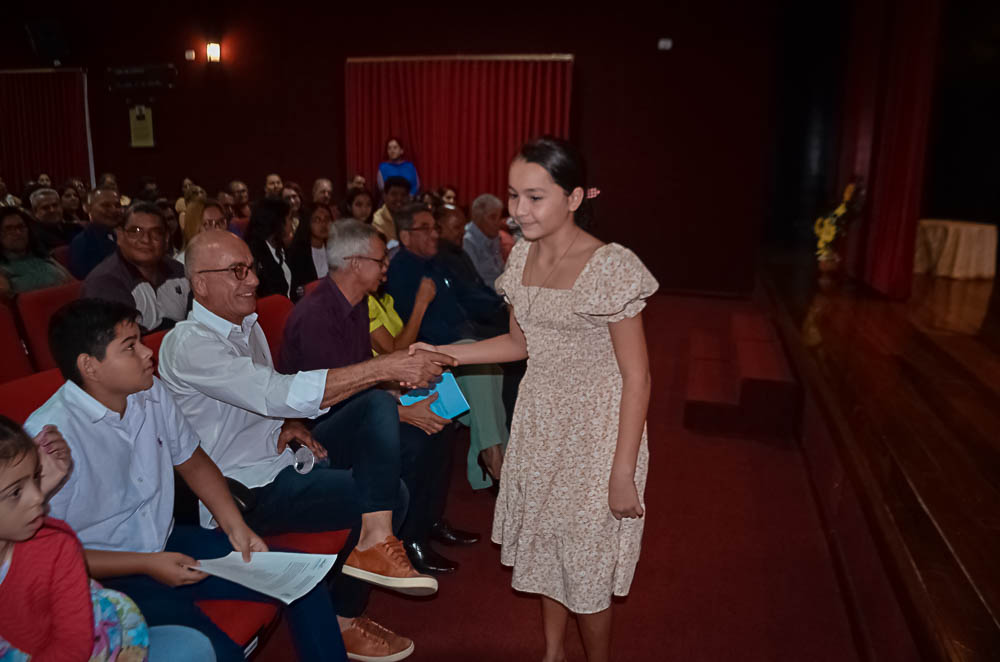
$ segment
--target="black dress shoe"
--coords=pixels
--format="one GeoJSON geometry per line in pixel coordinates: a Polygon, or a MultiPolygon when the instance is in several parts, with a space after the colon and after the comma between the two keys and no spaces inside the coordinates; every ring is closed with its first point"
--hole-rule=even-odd
{"type": "Polygon", "coordinates": [[[480,540],[480,536],[474,533],[453,528],[444,518],[433,525],[430,534],[431,539],[447,545],[469,545],[474,544],[480,540]]]}
{"type": "Polygon", "coordinates": [[[458,567],[457,563],[442,556],[432,549],[427,542],[406,541],[402,544],[415,570],[424,574],[444,574],[454,572],[458,567]]]}

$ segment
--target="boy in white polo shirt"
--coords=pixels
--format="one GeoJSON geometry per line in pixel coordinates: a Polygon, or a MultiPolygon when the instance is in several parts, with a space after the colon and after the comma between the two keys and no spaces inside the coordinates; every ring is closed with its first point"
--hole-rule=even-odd
{"type": "MultiPolygon", "coordinates": [[[[122,304],[85,298],[63,306],[52,319],[49,338],[54,357],[67,381],[23,426],[34,435],[46,424],[57,425],[70,447],[75,464],[64,486],[51,498],[51,515],[65,521],[76,531],[84,547],[90,573],[107,587],[127,593],[139,606],[150,625],[187,625],[207,634],[220,661],[244,660],[244,652],[195,605],[197,600],[222,599],[273,602],[270,598],[235,584],[191,569],[197,558],[216,558],[237,549],[248,561],[251,552],[268,550],[263,541],[246,525],[218,468],[200,447],[199,440],[163,385],[153,375],[152,351],[140,343],[136,311],[122,304]],[[220,529],[209,530],[194,526],[173,526],[174,468],[211,512],[220,529]]],[[[289,625],[300,660],[347,660],[328,593],[322,585],[288,607],[289,625]]]]}

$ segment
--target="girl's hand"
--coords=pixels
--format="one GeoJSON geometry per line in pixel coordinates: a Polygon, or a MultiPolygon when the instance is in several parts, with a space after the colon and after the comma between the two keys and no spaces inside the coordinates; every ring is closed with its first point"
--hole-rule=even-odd
{"type": "Polygon", "coordinates": [[[72,467],[72,458],[70,448],[55,425],[46,425],[33,440],[38,446],[39,459],[41,470],[41,480],[40,489],[47,499],[62,484],[72,467]]]}
{"type": "Polygon", "coordinates": [[[614,517],[619,520],[623,518],[641,518],[644,513],[634,481],[634,477],[624,473],[619,474],[613,471],[609,484],[609,507],[614,517]]]}
{"type": "Polygon", "coordinates": [[[438,351],[436,346],[427,343],[421,342],[417,342],[410,345],[408,352],[411,357],[419,350],[437,353],[438,351]]]}

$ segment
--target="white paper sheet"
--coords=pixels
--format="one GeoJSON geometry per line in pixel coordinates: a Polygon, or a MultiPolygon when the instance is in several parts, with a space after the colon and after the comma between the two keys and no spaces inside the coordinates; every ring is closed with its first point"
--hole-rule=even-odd
{"type": "Polygon", "coordinates": [[[254,552],[249,563],[243,561],[241,553],[235,551],[222,558],[201,560],[195,569],[240,584],[289,604],[306,594],[322,580],[334,565],[337,555],[330,555],[278,552],[254,552]]]}

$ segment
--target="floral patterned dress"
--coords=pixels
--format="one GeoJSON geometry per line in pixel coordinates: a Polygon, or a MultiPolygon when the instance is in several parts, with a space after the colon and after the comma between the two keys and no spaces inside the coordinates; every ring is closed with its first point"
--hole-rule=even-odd
{"type": "MultiPolygon", "coordinates": [[[[497,289],[510,303],[527,340],[528,368],[519,390],[496,506],[492,539],[502,545],[501,562],[513,567],[513,588],[552,597],[575,613],[594,613],[609,607],[612,595],[627,596],[638,560],[644,520],[614,518],[608,506],[608,490],[611,467],[617,443],[622,381],[608,325],[638,315],[659,285],[633,252],[613,242],[596,249],[570,290],[549,289],[522,285],[529,243],[521,240],[513,249],[506,270],[497,281],[497,289]]],[[[636,486],[642,500],[648,467],[647,437],[644,426],[635,475],[636,486]]]]}

